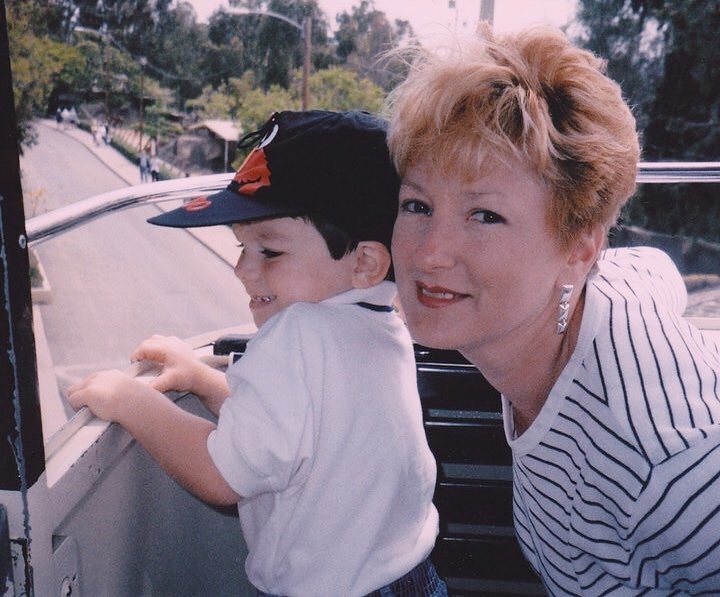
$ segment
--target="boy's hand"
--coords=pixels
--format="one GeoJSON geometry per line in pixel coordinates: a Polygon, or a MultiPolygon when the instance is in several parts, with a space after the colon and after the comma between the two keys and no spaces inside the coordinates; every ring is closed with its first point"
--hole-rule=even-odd
{"type": "Polygon", "coordinates": [[[98,418],[116,423],[121,417],[122,408],[130,399],[148,391],[147,386],[139,381],[118,370],[109,370],[92,374],[83,380],[72,385],[68,389],[67,398],[72,407],[77,410],[83,406],[87,406],[98,418]]]}
{"type": "Polygon", "coordinates": [[[178,338],[155,335],[140,344],[135,350],[131,356],[132,361],[150,360],[161,364],[163,368],[159,376],[150,383],[151,387],[163,393],[172,390],[194,392],[194,387],[193,383],[199,369],[202,365],[189,345],[178,338]]]}

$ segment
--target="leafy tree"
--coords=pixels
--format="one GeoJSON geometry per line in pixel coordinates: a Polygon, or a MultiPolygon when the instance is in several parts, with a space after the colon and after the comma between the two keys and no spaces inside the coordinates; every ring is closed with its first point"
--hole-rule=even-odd
{"type": "Polygon", "coordinates": [[[43,27],[38,21],[42,18],[43,10],[39,3],[29,1],[22,3],[13,3],[8,6],[8,22],[11,62],[13,74],[13,89],[18,125],[18,137],[22,146],[34,143],[36,135],[32,125],[32,118],[37,114],[47,113],[52,95],[60,91],[76,91],[80,86],[85,70],[85,62],[83,54],[77,49],[52,40],[43,33],[43,27]]]}
{"type": "MultiPolygon", "coordinates": [[[[198,98],[187,101],[187,106],[197,112],[201,112],[204,118],[209,119],[238,120],[239,115],[242,102],[242,98],[252,89],[247,87],[242,79],[230,79],[229,83],[221,83],[217,88],[205,87],[202,94],[198,98]]],[[[251,74],[248,78],[252,79],[251,74]]]]}
{"type": "Polygon", "coordinates": [[[397,20],[392,25],[387,19],[384,12],[376,10],[372,0],[361,0],[360,5],[353,7],[351,13],[345,11],[336,17],[338,29],[335,35],[337,43],[337,54],[340,64],[355,71],[362,77],[369,78],[388,92],[405,73],[404,69],[398,64],[390,62],[379,62],[378,57],[384,55],[412,37],[413,31],[409,21],[397,20]]]}
{"type": "Polygon", "coordinates": [[[155,39],[148,46],[144,54],[149,60],[148,67],[154,77],[164,85],[176,90],[178,107],[183,108],[187,99],[197,97],[207,83],[206,74],[209,67],[206,58],[210,45],[207,35],[207,28],[197,24],[194,10],[189,3],[180,2],[176,7],[159,15],[155,30],[155,39]]]}
{"type": "MultiPolygon", "coordinates": [[[[255,71],[259,85],[267,90],[272,84],[287,88],[291,85],[292,72],[303,64],[304,56],[304,46],[300,32],[297,28],[281,19],[254,14],[221,16],[216,14],[217,18],[211,22],[211,39],[217,43],[219,35],[227,37],[237,36],[242,47],[243,70],[250,69],[255,71]]],[[[306,17],[310,17],[312,21],[311,37],[313,54],[310,61],[317,67],[327,63],[328,44],[326,19],[316,0],[240,0],[234,3],[235,7],[264,12],[268,11],[280,14],[301,25],[306,17]]]]}
{"type": "Polygon", "coordinates": [[[576,31],[576,41],[608,61],[608,75],[619,83],[638,121],[639,129],[643,131],[647,124],[654,96],[654,92],[662,76],[662,53],[664,44],[657,19],[646,17],[635,12],[628,0],[595,0],[579,2],[576,19],[581,25],[580,31],[576,31]]]}
{"type": "Polygon", "coordinates": [[[359,109],[378,113],[382,108],[385,94],[383,90],[369,79],[360,77],[357,73],[340,67],[332,67],[314,73],[310,78],[310,93],[312,100],[312,107],[320,109],[335,110],[341,111],[359,109]]]}
{"type": "Polygon", "coordinates": [[[287,90],[275,85],[266,91],[256,88],[247,93],[243,98],[238,115],[243,130],[247,132],[260,128],[267,120],[273,112],[285,110],[300,110],[300,99],[287,90]]]}
{"type": "Polygon", "coordinates": [[[663,23],[665,47],[664,57],[664,76],[657,87],[655,98],[651,108],[650,121],[646,131],[645,150],[654,159],[676,159],[678,146],[684,150],[683,158],[696,160],[707,159],[717,159],[720,154],[720,129],[717,124],[720,119],[720,45],[718,38],[720,27],[720,3],[716,0],[646,0],[636,2],[638,12],[663,23]]]}
{"type": "MultiPolygon", "coordinates": [[[[223,83],[217,89],[205,88],[201,96],[188,102],[188,106],[202,113],[203,118],[212,118],[233,120],[240,129],[247,132],[256,130],[262,126],[273,112],[284,110],[299,110],[301,103],[301,91],[299,85],[293,86],[288,90],[274,84],[266,91],[255,86],[252,73],[248,72],[242,78],[230,80],[227,84],[223,83]]],[[[323,69],[311,75],[309,85],[313,101],[312,108],[338,110],[362,109],[377,112],[382,108],[384,95],[383,90],[369,80],[360,78],[357,73],[338,67],[323,69]]],[[[233,167],[238,167],[245,154],[241,153],[233,162],[233,167]]],[[[300,75],[296,72],[296,79],[300,75]]]]}
{"type": "MultiPolygon", "coordinates": [[[[634,105],[643,141],[643,160],[717,161],[720,152],[720,46],[717,35],[720,28],[720,3],[716,0],[580,0],[578,20],[583,32],[581,38],[588,47],[608,59],[608,72],[620,82],[634,105]]],[[[717,185],[642,185],[626,216],[628,222],[668,233],[701,236],[710,240],[720,241],[720,207],[717,185]]]]}

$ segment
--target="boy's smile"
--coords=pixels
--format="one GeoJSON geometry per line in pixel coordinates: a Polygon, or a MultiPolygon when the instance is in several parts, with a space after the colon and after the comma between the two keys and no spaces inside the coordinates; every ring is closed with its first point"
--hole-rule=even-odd
{"type": "Polygon", "coordinates": [[[318,302],[352,288],[352,276],[355,259],[351,253],[338,260],[332,259],[324,239],[313,225],[300,218],[285,217],[242,224],[233,224],[233,232],[243,248],[234,271],[250,296],[250,307],[255,324],[259,327],[275,314],[294,302],[318,302]]]}

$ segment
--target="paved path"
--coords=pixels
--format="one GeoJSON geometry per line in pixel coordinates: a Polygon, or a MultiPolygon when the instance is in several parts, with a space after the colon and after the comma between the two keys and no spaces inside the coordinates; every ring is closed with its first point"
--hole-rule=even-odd
{"type": "MultiPolygon", "coordinates": [[[[57,129],[65,134],[74,138],[83,144],[130,186],[141,184],[139,167],[110,145],[103,144],[97,145],[88,131],[75,127],[70,127],[65,129],[57,129]]],[[[238,256],[237,241],[229,227],[221,226],[197,228],[185,229],[192,235],[230,265],[234,265],[238,256]]],[[[169,202],[156,205],[161,209],[170,209],[178,205],[169,202]]],[[[57,128],[54,120],[42,120],[41,125],[57,128]]]]}
{"type": "MultiPolygon", "coordinates": [[[[62,131],[83,143],[130,185],[140,184],[139,168],[119,152],[110,146],[104,145],[96,146],[89,132],[73,127],[62,131]]],[[[188,231],[228,263],[234,264],[238,253],[236,240],[228,227],[215,227],[188,229],[188,231]]],[[[694,292],[689,295],[688,306],[685,315],[691,317],[720,317],[720,286],[694,292]]],[[[55,127],[54,120],[43,121],[46,125],[55,127]]]]}
{"type": "Polygon", "coordinates": [[[720,318],[720,285],[715,287],[694,292],[689,294],[688,299],[688,306],[684,315],[691,317],[713,317],[720,318]]]}

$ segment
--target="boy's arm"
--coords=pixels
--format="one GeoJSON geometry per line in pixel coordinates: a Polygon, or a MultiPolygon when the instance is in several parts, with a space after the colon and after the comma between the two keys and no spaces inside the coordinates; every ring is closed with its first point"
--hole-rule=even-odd
{"type": "Polygon", "coordinates": [[[138,361],[147,359],[161,364],[163,368],[160,374],[151,383],[152,387],[161,392],[166,392],[171,390],[191,392],[200,398],[206,407],[217,417],[221,406],[230,393],[224,373],[199,361],[192,349],[188,344],[177,338],[155,335],[139,345],[132,354],[131,360],[138,361]]]}
{"type": "Polygon", "coordinates": [[[162,393],[119,371],[104,371],[93,375],[69,388],[68,399],[73,408],[88,406],[93,413],[101,419],[119,423],[142,445],[167,473],[187,489],[205,501],[221,505],[229,505],[237,502],[240,498],[225,481],[215,466],[207,450],[207,437],[216,428],[213,423],[185,411],[166,398],[162,393]]]}

